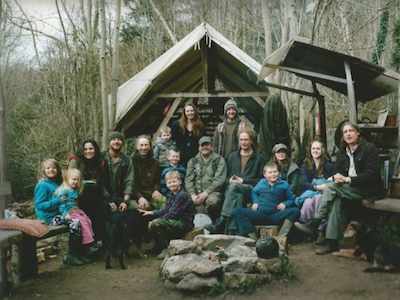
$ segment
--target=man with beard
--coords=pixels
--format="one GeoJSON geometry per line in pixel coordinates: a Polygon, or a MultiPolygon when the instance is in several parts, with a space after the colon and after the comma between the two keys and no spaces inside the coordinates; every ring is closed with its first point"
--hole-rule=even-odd
{"type": "Polygon", "coordinates": [[[213,152],[213,146],[210,137],[204,135],[199,141],[199,153],[193,158],[189,160],[186,179],[185,182],[186,189],[192,200],[198,213],[207,213],[211,218],[215,220],[219,212],[221,200],[223,196],[222,191],[224,183],[226,179],[226,164],[224,158],[218,154],[213,152]]]}
{"type": "Polygon", "coordinates": [[[264,158],[255,150],[255,141],[253,132],[245,129],[239,132],[239,150],[232,152],[227,159],[227,179],[228,179],[224,202],[222,207],[221,214],[215,225],[209,227],[210,231],[217,233],[217,232],[236,233],[236,229],[235,223],[231,221],[231,216],[233,209],[245,206],[246,202],[250,197],[251,190],[257,183],[263,175],[263,169],[265,162],[264,158]]]}
{"type": "Polygon", "coordinates": [[[153,156],[151,141],[150,136],[142,135],[136,138],[136,150],[132,158],[135,175],[134,186],[134,199],[136,199],[140,209],[145,210],[160,209],[166,203],[166,199],[160,192],[160,164],[153,156]]]}
{"type": "Polygon", "coordinates": [[[342,125],[342,134],[343,144],[337,156],[335,164],[335,175],[332,176],[334,184],[329,186],[329,188],[323,192],[320,205],[315,218],[312,223],[311,227],[317,227],[322,220],[326,219],[327,221],[325,232],[325,243],[315,252],[320,255],[333,252],[339,249],[338,241],[342,239],[345,217],[345,213],[348,214],[350,206],[356,209],[360,207],[360,203],[362,199],[367,197],[376,199],[383,196],[383,187],[380,175],[378,152],[374,145],[360,138],[360,131],[357,125],[347,122],[342,125]]]}
{"type": "Polygon", "coordinates": [[[128,156],[123,153],[122,149],[124,142],[124,137],[122,133],[118,132],[111,132],[109,135],[109,145],[108,150],[103,153],[104,160],[105,160],[104,182],[105,197],[109,207],[109,213],[108,221],[116,223],[121,222],[127,224],[128,237],[139,244],[141,243],[142,235],[147,227],[145,220],[137,210],[135,202],[130,200],[133,192],[134,176],[134,170],[131,161],[128,156]]]}

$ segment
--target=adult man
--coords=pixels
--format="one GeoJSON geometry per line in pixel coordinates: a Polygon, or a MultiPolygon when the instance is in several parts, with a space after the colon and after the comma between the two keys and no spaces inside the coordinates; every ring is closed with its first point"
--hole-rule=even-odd
{"type": "Polygon", "coordinates": [[[248,126],[245,121],[240,120],[238,112],[238,108],[236,102],[231,98],[224,104],[224,121],[218,124],[215,129],[213,141],[214,147],[215,152],[227,159],[230,153],[237,150],[239,145],[238,140],[238,132],[248,126]]]}
{"type": "Polygon", "coordinates": [[[130,201],[133,190],[134,174],[134,170],[130,158],[122,152],[124,137],[122,133],[118,132],[111,132],[109,135],[109,146],[107,151],[103,154],[105,162],[104,180],[103,182],[106,194],[106,199],[109,206],[113,222],[117,222],[121,217],[128,225],[128,231],[129,237],[140,243],[142,234],[145,232],[147,224],[137,210],[135,205],[128,212],[128,205],[136,204],[132,201],[130,201]]]}
{"type": "Polygon", "coordinates": [[[221,216],[216,223],[211,229],[212,232],[219,232],[223,231],[228,232],[234,232],[235,224],[230,220],[233,209],[236,208],[243,207],[250,194],[252,188],[255,186],[262,176],[265,162],[262,156],[255,151],[253,131],[244,130],[239,133],[239,150],[231,153],[227,160],[227,173],[228,185],[225,194],[225,198],[221,212],[221,216]]]}
{"type": "Polygon", "coordinates": [[[210,137],[204,135],[199,141],[199,153],[193,158],[189,160],[186,174],[185,185],[187,191],[191,197],[197,211],[198,212],[207,212],[213,220],[217,217],[222,199],[222,194],[221,192],[226,179],[227,170],[224,158],[218,154],[213,152],[213,146],[210,137]]]}
{"type": "Polygon", "coordinates": [[[149,137],[144,135],[142,135],[136,138],[136,150],[132,158],[132,161],[135,174],[134,185],[135,186],[134,193],[134,199],[137,199],[138,204],[138,208],[147,210],[154,209],[159,209],[165,204],[165,199],[159,191],[160,189],[160,164],[153,156],[151,141],[149,137]]]}
{"type": "Polygon", "coordinates": [[[316,251],[316,254],[326,254],[338,250],[338,241],[342,238],[344,213],[346,208],[346,204],[358,204],[365,197],[371,197],[378,198],[383,195],[383,185],[380,177],[378,153],[376,147],[372,144],[360,138],[360,132],[358,127],[350,122],[345,122],[342,127],[343,141],[343,146],[338,154],[335,166],[335,175],[333,175],[334,184],[324,191],[322,195],[320,207],[317,212],[315,226],[320,220],[328,218],[325,234],[325,244],[316,251]]]}

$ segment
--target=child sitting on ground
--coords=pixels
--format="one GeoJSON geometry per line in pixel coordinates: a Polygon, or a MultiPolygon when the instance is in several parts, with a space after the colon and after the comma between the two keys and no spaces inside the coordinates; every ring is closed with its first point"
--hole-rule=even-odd
{"type": "Polygon", "coordinates": [[[272,162],[265,165],[263,173],[265,178],[261,179],[252,190],[251,194],[252,208],[235,208],[232,214],[233,219],[236,223],[240,235],[256,238],[255,229],[254,225],[278,225],[282,224],[278,237],[286,237],[292,226],[294,221],[298,218],[300,213],[294,202],[294,198],[288,182],[279,178],[279,173],[277,164],[272,162]]]}
{"type": "Polygon", "coordinates": [[[170,240],[174,239],[181,238],[193,228],[194,207],[189,195],[182,189],[182,183],[180,175],[177,171],[171,171],[165,175],[167,186],[171,193],[168,197],[165,207],[159,210],[148,211],[140,209],[138,210],[145,216],[149,216],[152,221],[149,224],[149,232],[155,241],[155,245],[153,251],[156,255],[168,246],[170,240]]]}
{"type": "Polygon", "coordinates": [[[178,150],[174,149],[170,149],[168,152],[167,158],[169,163],[161,172],[160,181],[160,191],[164,196],[168,196],[168,193],[170,193],[169,189],[167,187],[165,177],[166,174],[171,171],[178,171],[183,182],[186,174],[186,168],[182,165],[180,163],[180,153],[178,150]]]}
{"type": "Polygon", "coordinates": [[[177,149],[175,141],[172,140],[171,128],[167,126],[164,127],[160,129],[160,135],[157,140],[154,146],[153,152],[154,154],[154,158],[159,161],[161,169],[167,166],[168,166],[168,151],[171,149],[177,149]]]}
{"type": "Polygon", "coordinates": [[[81,172],[77,169],[73,168],[66,170],[63,184],[56,190],[55,195],[60,200],[59,210],[62,220],[69,224],[71,234],[70,235],[70,241],[69,254],[64,259],[64,264],[78,265],[90,262],[88,255],[93,249],[90,248],[94,241],[94,235],[90,218],[78,206],[77,199],[79,195],[79,191],[81,182],[81,172]]]}

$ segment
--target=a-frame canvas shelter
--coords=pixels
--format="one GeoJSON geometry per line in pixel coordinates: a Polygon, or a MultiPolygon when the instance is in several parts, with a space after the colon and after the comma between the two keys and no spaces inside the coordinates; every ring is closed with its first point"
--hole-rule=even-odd
{"type": "MultiPolygon", "coordinates": [[[[185,37],[144,69],[119,87],[118,93],[116,118],[117,122],[117,128],[123,131],[130,136],[140,133],[154,133],[162,125],[166,125],[180,104],[189,98],[196,98],[221,99],[225,100],[229,97],[240,98],[238,102],[240,108],[248,113],[248,117],[254,121],[260,119],[265,98],[268,94],[268,85],[272,85],[263,80],[258,81],[257,76],[261,69],[261,65],[240,49],[207,23],[202,23],[185,37]]],[[[313,95],[306,92],[305,95],[313,95]]]]}

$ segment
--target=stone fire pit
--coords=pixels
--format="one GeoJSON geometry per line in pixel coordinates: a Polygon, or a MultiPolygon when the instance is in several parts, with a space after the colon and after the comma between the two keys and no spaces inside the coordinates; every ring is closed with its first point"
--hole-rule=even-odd
{"type": "Polygon", "coordinates": [[[271,259],[264,259],[258,258],[255,249],[255,241],[251,239],[239,236],[221,235],[197,235],[193,241],[179,240],[175,240],[171,241],[168,249],[168,254],[163,261],[160,268],[161,277],[167,287],[184,291],[189,291],[193,292],[209,290],[222,285],[225,289],[238,289],[248,286],[257,286],[261,284],[270,282],[275,274],[281,270],[281,261],[279,258],[271,259]]]}

